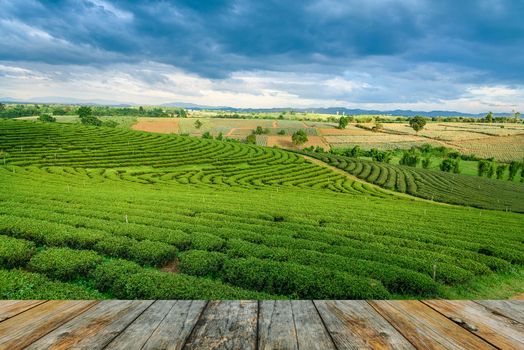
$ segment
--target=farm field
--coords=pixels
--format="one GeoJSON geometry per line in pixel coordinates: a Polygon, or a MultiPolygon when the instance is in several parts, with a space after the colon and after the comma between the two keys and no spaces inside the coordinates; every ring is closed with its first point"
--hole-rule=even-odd
{"type": "MultiPolygon", "coordinates": [[[[406,190],[385,185],[385,189],[363,181],[375,182],[362,172],[352,172],[340,163],[345,159],[326,159],[361,179],[306,160],[301,155],[278,149],[231,142],[112,128],[54,123],[47,124],[28,121],[0,121],[0,299],[82,298],[165,299],[263,299],[272,298],[365,299],[473,296],[475,291],[463,293],[464,289],[486,279],[515,279],[517,289],[521,287],[524,261],[522,184],[434,172],[403,173],[394,168],[389,171],[399,179],[412,177],[418,181],[414,192],[410,181],[405,181],[406,190]],[[425,198],[436,189],[444,194],[432,199],[452,203],[463,197],[465,206],[437,203],[405,195],[411,193],[425,198]],[[473,206],[477,206],[499,210],[478,209],[473,206]],[[389,189],[405,193],[399,196],[389,189]],[[458,189],[449,191],[450,184],[458,189]]],[[[515,294],[524,290],[508,290],[515,294]]]]}
{"type": "Polygon", "coordinates": [[[312,121],[261,119],[239,119],[213,118],[203,114],[204,118],[198,118],[203,124],[197,130],[194,118],[171,118],[169,122],[158,118],[140,118],[133,128],[141,130],[165,133],[176,133],[197,136],[201,136],[204,132],[208,132],[215,137],[220,133],[225,137],[243,140],[254,131],[257,126],[267,128],[268,134],[266,138],[258,138],[257,144],[264,146],[276,146],[286,149],[297,149],[291,142],[289,136],[298,130],[304,130],[313,139],[303,147],[319,146],[327,150],[334,148],[349,148],[357,145],[364,149],[368,150],[373,148],[381,150],[409,149],[414,146],[419,147],[425,144],[429,144],[436,147],[442,146],[458,150],[464,154],[487,158],[492,157],[499,161],[508,162],[514,160],[521,161],[524,157],[524,125],[520,124],[502,123],[485,124],[479,123],[445,123],[433,122],[427,123],[424,129],[417,133],[406,123],[382,123],[382,129],[376,132],[369,130],[375,124],[365,123],[360,124],[365,128],[360,128],[354,124],[350,124],[344,129],[337,129],[335,123],[312,121]],[[145,130],[141,125],[149,125],[145,130]],[[174,128],[170,123],[177,124],[174,128]],[[283,131],[284,135],[277,134],[283,131]]]}

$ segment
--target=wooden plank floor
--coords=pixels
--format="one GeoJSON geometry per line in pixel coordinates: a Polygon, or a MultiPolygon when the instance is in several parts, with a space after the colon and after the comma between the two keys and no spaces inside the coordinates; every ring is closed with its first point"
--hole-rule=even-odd
{"type": "Polygon", "coordinates": [[[0,301],[0,349],[156,349],[385,349],[524,349],[524,301],[454,301],[438,300],[416,301],[178,301],[0,301]]]}

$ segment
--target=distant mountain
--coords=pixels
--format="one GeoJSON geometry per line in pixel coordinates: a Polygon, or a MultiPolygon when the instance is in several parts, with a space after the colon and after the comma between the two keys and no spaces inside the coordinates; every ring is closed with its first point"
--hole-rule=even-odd
{"type": "MultiPolygon", "coordinates": [[[[439,116],[448,117],[484,117],[488,112],[473,114],[475,113],[466,113],[454,111],[442,111],[444,110],[428,111],[400,110],[378,110],[354,109],[343,107],[307,108],[292,108],[288,107],[272,108],[239,108],[224,106],[210,106],[184,102],[172,102],[159,105],[161,107],[177,107],[196,110],[206,110],[236,112],[240,113],[247,112],[267,113],[287,111],[304,112],[309,112],[321,114],[368,115],[412,116],[418,115],[430,117],[435,117],[439,116]]],[[[1,97],[0,102],[25,104],[34,103],[44,104],[48,103],[59,104],[90,105],[102,105],[120,107],[125,107],[136,106],[139,104],[131,104],[108,100],[89,100],[60,97],[40,97],[28,99],[16,99],[8,97],[1,97]]],[[[495,116],[508,116],[513,115],[510,113],[494,113],[495,116]]]]}
{"type": "MultiPolygon", "coordinates": [[[[414,116],[418,115],[430,117],[435,117],[439,116],[448,117],[483,117],[488,113],[466,113],[454,111],[424,111],[402,110],[378,110],[352,109],[344,107],[309,108],[292,108],[288,107],[276,108],[238,108],[222,106],[205,106],[196,104],[179,102],[174,102],[161,105],[163,106],[178,107],[199,110],[220,110],[234,112],[247,112],[266,113],[287,111],[304,112],[309,112],[321,114],[370,115],[410,116],[414,116]]],[[[510,116],[510,113],[494,113],[495,116],[510,116]]]]}

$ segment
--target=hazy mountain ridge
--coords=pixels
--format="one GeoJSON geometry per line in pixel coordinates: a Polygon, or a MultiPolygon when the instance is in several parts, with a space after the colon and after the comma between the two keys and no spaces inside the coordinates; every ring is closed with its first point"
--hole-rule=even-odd
{"type": "MultiPolygon", "coordinates": [[[[253,112],[264,113],[288,111],[317,113],[322,114],[367,115],[415,116],[420,115],[431,117],[443,116],[447,117],[484,117],[488,111],[481,113],[467,113],[455,111],[436,110],[430,111],[403,110],[399,109],[393,110],[357,109],[342,107],[295,108],[288,107],[268,108],[238,108],[226,106],[210,106],[184,102],[171,102],[169,103],[159,104],[160,107],[176,107],[199,110],[219,110],[233,112],[253,112]]],[[[141,104],[128,103],[106,100],[90,100],[56,97],[45,97],[26,99],[22,100],[8,97],[0,97],[0,102],[7,103],[32,104],[34,103],[45,104],[62,104],[85,105],[103,105],[119,107],[127,107],[138,106],[141,104]]],[[[509,116],[513,113],[494,113],[495,116],[509,116]]]]}

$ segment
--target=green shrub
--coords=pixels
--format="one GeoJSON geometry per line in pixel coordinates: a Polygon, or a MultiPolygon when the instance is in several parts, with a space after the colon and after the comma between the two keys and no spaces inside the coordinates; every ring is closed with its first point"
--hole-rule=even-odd
{"type": "Polygon", "coordinates": [[[222,272],[222,278],[229,283],[251,289],[279,295],[286,295],[294,298],[317,299],[379,299],[386,298],[390,295],[385,288],[377,281],[367,278],[356,277],[345,273],[334,272],[327,270],[288,263],[274,262],[252,258],[242,259],[226,260],[222,272]]]}
{"type": "Polygon", "coordinates": [[[147,265],[158,266],[163,265],[175,259],[177,251],[175,247],[165,243],[146,240],[142,241],[136,242],[129,247],[129,257],[130,259],[143,265],[147,265]]]}
{"type": "Polygon", "coordinates": [[[20,266],[24,266],[29,260],[35,251],[35,243],[21,239],[18,239],[2,235],[0,235],[0,267],[8,268],[12,268],[20,266]]]}
{"type": "Polygon", "coordinates": [[[129,247],[137,241],[124,236],[111,236],[113,237],[108,237],[101,240],[94,246],[94,250],[105,255],[113,257],[128,258],[128,253],[129,247]]]}
{"type": "Polygon", "coordinates": [[[29,269],[36,272],[42,273],[52,278],[62,280],[71,280],[87,276],[91,270],[92,270],[102,261],[102,257],[92,251],[84,250],[74,250],[66,248],[49,248],[33,256],[28,265],[29,269]]]}
{"type": "Polygon", "coordinates": [[[180,274],[165,273],[157,271],[147,271],[139,273],[122,275],[116,282],[114,287],[115,297],[122,299],[268,299],[272,296],[266,294],[250,291],[235,287],[229,286],[217,281],[180,274]]]}
{"type": "Polygon", "coordinates": [[[199,250],[191,250],[180,254],[179,259],[180,263],[179,268],[182,273],[195,276],[207,276],[214,277],[221,269],[225,259],[225,254],[217,252],[211,252],[199,250]]]}
{"type": "Polygon", "coordinates": [[[209,251],[217,250],[221,250],[226,242],[221,238],[210,234],[200,233],[194,233],[191,237],[191,248],[198,250],[211,250],[209,251]]]}
{"type": "Polygon", "coordinates": [[[43,114],[38,117],[38,121],[45,122],[56,122],[56,118],[55,118],[48,114],[43,114]]]}
{"type": "Polygon", "coordinates": [[[123,236],[114,236],[103,239],[95,245],[94,249],[98,252],[113,257],[117,257],[131,260],[143,265],[159,266],[175,259],[177,250],[176,248],[168,244],[160,242],[146,240],[140,241],[123,236]]]}
{"type": "Polygon", "coordinates": [[[145,270],[137,264],[126,260],[116,259],[110,261],[104,262],[96,267],[92,273],[90,277],[94,280],[95,286],[97,289],[104,292],[109,291],[113,292],[112,288],[118,278],[124,276],[134,274],[145,270]]]}
{"type": "Polygon", "coordinates": [[[102,299],[105,297],[97,291],[88,289],[84,287],[75,284],[52,281],[41,275],[36,273],[31,273],[16,269],[14,270],[0,270],[0,299],[27,299],[39,300],[46,299],[102,299]]]}

